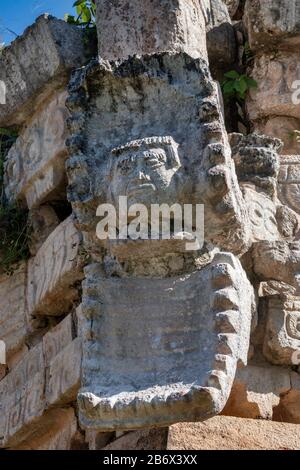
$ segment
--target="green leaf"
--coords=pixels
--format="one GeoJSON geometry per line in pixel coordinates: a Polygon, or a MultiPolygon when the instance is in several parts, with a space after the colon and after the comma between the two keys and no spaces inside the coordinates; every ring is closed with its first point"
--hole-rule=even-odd
{"type": "Polygon", "coordinates": [[[245,77],[242,77],[239,81],[239,91],[241,95],[245,95],[246,92],[248,88],[247,82],[245,77]]]}
{"type": "Polygon", "coordinates": [[[86,0],[77,0],[73,5],[73,7],[76,7],[86,3],[86,0]]]}
{"type": "Polygon", "coordinates": [[[231,82],[227,81],[229,82],[225,82],[223,86],[223,93],[226,95],[230,95],[234,94],[235,90],[235,82],[231,82]]]}
{"type": "Polygon", "coordinates": [[[257,81],[250,77],[246,77],[247,84],[249,88],[257,88],[258,86],[257,81]]]}
{"type": "Polygon", "coordinates": [[[239,79],[240,77],[240,76],[237,71],[231,70],[233,71],[230,71],[224,74],[224,75],[226,78],[235,79],[239,79]]]}

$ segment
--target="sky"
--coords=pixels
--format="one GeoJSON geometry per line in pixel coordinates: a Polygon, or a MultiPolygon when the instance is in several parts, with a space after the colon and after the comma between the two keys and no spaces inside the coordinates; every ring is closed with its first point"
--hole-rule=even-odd
{"type": "Polygon", "coordinates": [[[65,13],[74,13],[72,6],[75,0],[0,0],[0,43],[4,42],[7,44],[15,39],[16,35],[8,31],[9,29],[18,35],[22,33],[26,27],[33,23],[36,17],[43,13],[49,13],[63,19],[65,13]]]}

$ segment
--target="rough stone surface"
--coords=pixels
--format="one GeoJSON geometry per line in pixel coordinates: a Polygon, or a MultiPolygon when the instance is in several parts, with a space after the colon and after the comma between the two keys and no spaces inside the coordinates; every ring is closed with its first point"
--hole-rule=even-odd
{"type": "Polygon", "coordinates": [[[281,156],[280,161],[280,168],[278,180],[278,195],[282,203],[294,210],[294,211],[300,215],[300,155],[294,155],[292,156],[281,156]]]}
{"type": "Polygon", "coordinates": [[[81,339],[77,338],[72,341],[71,316],[69,316],[44,336],[43,341],[26,353],[0,383],[1,405],[0,431],[1,439],[0,447],[10,447],[18,446],[25,441],[27,446],[33,445],[32,440],[39,446],[43,447],[48,439],[50,448],[61,445],[77,428],[74,429],[74,413],[67,417],[66,429],[62,427],[63,421],[60,414],[45,412],[49,406],[55,405],[59,406],[69,404],[75,401],[80,382],[81,360],[81,339]]]}
{"type": "Polygon", "coordinates": [[[86,62],[82,33],[79,29],[53,17],[45,15],[38,18],[35,24],[28,29],[8,47],[4,49],[0,59],[0,80],[6,84],[6,103],[0,106],[0,126],[20,125],[30,118],[39,104],[47,98],[52,92],[60,87],[64,88],[68,81],[70,71],[86,62]]]}
{"type": "MultiPolygon", "coordinates": [[[[298,53],[291,54],[281,53],[274,56],[264,54],[255,57],[254,66],[251,75],[258,85],[256,89],[251,89],[247,101],[247,109],[250,120],[255,121],[277,116],[287,117],[296,119],[300,119],[300,108],[298,104],[293,103],[292,96],[295,91],[294,82],[299,79],[300,67],[297,57],[298,53]]],[[[294,130],[298,130],[297,126],[294,130]]],[[[282,131],[285,131],[283,126],[282,131]]]]}
{"type": "Polygon", "coordinates": [[[167,446],[168,428],[157,428],[155,429],[146,429],[144,430],[126,433],[126,434],[105,447],[102,449],[106,451],[137,450],[165,450],[167,446]]]}
{"type": "Polygon", "coordinates": [[[79,252],[81,240],[81,236],[75,227],[71,218],[68,218],[56,228],[39,250],[36,256],[29,261],[28,270],[28,312],[29,316],[38,315],[55,315],[59,316],[68,312],[73,303],[78,297],[78,293],[74,285],[83,278],[82,263],[79,252]]]}
{"type": "Polygon", "coordinates": [[[30,239],[29,241],[30,255],[35,256],[40,248],[50,235],[58,226],[61,223],[53,207],[48,204],[45,204],[36,209],[32,209],[29,214],[29,220],[31,228],[30,239]]]}
{"type": "Polygon", "coordinates": [[[9,450],[39,450],[37,451],[46,450],[71,450],[72,446],[72,442],[77,430],[77,421],[73,408],[60,408],[58,409],[53,409],[46,412],[43,416],[41,423],[35,427],[31,435],[24,441],[15,447],[13,447],[9,450]]]}
{"type": "Polygon", "coordinates": [[[96,0],[96,18],[98,35],[99,53],[100,58],[107,60],[125,59],[136,54],[141,55],[152,53],[169,51],[178,52],[186,52],[192,56],[207,59],[205,32],[205,23],[202,9],[198,0],[132,0],[128,2],[124,0],[96,0]]]}
{"type": "Polygon", "coordinates": [[[83,312],[87,316],[84,336],[83,387],[79,395],[79,402],[81,422],[85,427],[106,431],[116,429],[133,429],[155,424],[164,425],[185,420],[201,420],[222,410],[230,392],[238,359],[247,362],[249,334],[251,323],[251,287],[237,260],[230,255],[220,253],[208,267],[181,278],[159,279],[104,279],[97,264],[86,272],[83,312]],[[165,312],[164,318],[160,314],[161,310],[165,312]],[[132,295],[128,299],[128,290],[132,295]],[[172,302],[169,296],[172,291],[172,302]]]}
{"type": "Polygon", "coordinates": [[[297,50],[299,46],[300,5],[299,0],[246,0],[244,21],[249,35],[250,45],[252,49],[261,49],[274,51],[278,48],[289,49],[293,49],[297,50]]]}
{"type": "Polygon", "coordinates": [[[75,336],[73,318],[72,314],[69,314],[66,318],[44,335],[43,339],[43,343],[44,357],[46,366],[50,365],[52,360],[66,347],[71,343],[75,336]]]}
{"type": "Polygon", "coordinates": [[[233,18],[237,11],[240,5],[240,0],[224,0],[225,5],[227,6],[228,10],[229,13],[231,18],[233,18]]]}
{"type": "Polygon", "coordinates": [[[280,153],[283,155],[294,155],[298,153],[300,149],[299,143],[294,132],[300,128],[300,120],[294,117],[284,116],[269,116],[254,122],[253,126],[256,132],[260,134],[264,134],[270,136],[280,139],[283,142],[284,146],[280,153]]]}
{"type": "Polygon", "coordinates": [[[235,62],[237,54],[237,47],[234,29],[231,23],[231,19],[227,8],[225,4],[222,0],[214,0],[213,2],[209,0],[205,0],[202,2],[202,7],[204,11],[207,35],[207,48],[209,61],[212,72],[215,76],[217,70],[219,71],[223,71],[235,62]]]}
{"type": "Polygon", "coordinates": [[[295,372],[291,372],[291,388],[288,393],[282,394],[280,402],[278,406],[274,410],[273,418],[275,421],[286,422],[297,424],[300,424],[300,374],[295,372]]]}
{"type": "Polygon", "coordinates": [[[66,184],[65,167],[66,150],[65,141],[67,137],[66,120],[69,114],[65,106],[66,92],[61,92],[56,94],[47,105],[32,118],[11,149],[6,159],[5,177],[6,195],[9,200],[15,200],[24,201],[30,209],[39,205],[50,199],[54,200],[65,199],[65,188],[66,184]]]}
{"type": "Polygon", "coordinates": [[[45,396],[47,405],[61,405],[75,401],[80,386],[81,370],[81,360],[82,356],[81,339],[77,338],[72,342],[51,360],[47,372],[47,380],[45,396]]]}
{"type": "Polygon", "coordinates": [[[188,423],[174,425],[169,430],[168,444],[167,449],[170,450],[282,450],[300,450],[300,427],[292,424],[279,423],[268,421],[226,417],[222,416],[218,416],[203,423],[198,423],[194,424],[188,423]]]}
{"type": "Polygon", "coordinates": [[[284,298],[276,297],[268,299],[267,311],[267,318],[264,348],[264,354],[270,362],[274,364],[295,365],[295,358],[300,349],[300,297],[290,297],[284,298]]]}
{"type": "Polygon", "coordinates": [[[20,348],[24,345],[27,331],[26,316],[26,300],[25,296],[26,282],[26,266],[22,265],[11,277],[5,274],[0,275],[0,295],[1,299],[0,314],[0,340],[4,341],[6,346],[6,359],[9,360],[10,356],[16,352],[20,348]]]}
{"type": "Polygon", "coordinates": [[[37,420],[42,416],[45,404],[44,392],[45,384],[44,360],[42,346],[41,344],[30,351],[26,356],[0,383],[1,406],[0,429],[0,434],[1,438],[0,447],[12,446],[25,439],[37,420]]]}
{"type": "Polygon", "coordinates": [[[230,397],[222,413],[223,415],[254,419],[273,419],[274,408],[279,405],[281,395],[287,394],[291,388],[291,380],[289,370],[282,368],[269,366],[268,367],[248,365],[246,368],[238,369],[230,397]]]}
{"type": "Polygon", "coordinates": [[[300,252],[300,241],[291,242],[283,241],[272,242],[264,241],[254,245],[252,253],[253,253],[253,269],[255,274],[263,281],[272,280],[284,282],[296,288],[297,292],[299,291],[300,252]]]}

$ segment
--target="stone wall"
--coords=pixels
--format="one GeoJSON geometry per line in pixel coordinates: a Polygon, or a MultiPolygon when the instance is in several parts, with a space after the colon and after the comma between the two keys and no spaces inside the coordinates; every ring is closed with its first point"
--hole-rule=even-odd
{"type": "Polygon", "coordinates": [[[299,3],[275,0],[151,1],[116,2],[115,9],[107,0],[97,0],[98,58],[90,56],[83,31],[47,15],[41,17],[0,55],[0,78],[6,85],[6,103],[0,106],[0,127],[17,127],[19,136],[7,154],[4,171],[5,199],[28,211],[31,226],[30,257],[0,275],[0,339],[6,345],[6,360],[0,366],[0,448],[6,449],[32,450],[79,449],[190,449],[211,448],[300,448],[300,296],[299,283],[300,261],[300,159],[297,141],[290,140],[291,131],[297,130],[300,116],[292,101],[293,83],[298,77],[297,58],[299,3]],[[204,204],[204,246],[185,251],[186,238],[135,240],[99,240],[96,235],[98,205],[116,202],[119,196],[126,196],[132,204],[204,204]],[[241,64],[241,51],[247,38],[254,55],[248,71],[259,85],[246,96],[246,110],[253,133],[228,133],[224,120],[230,105],[222,100],[219,86],[225,72],[241,64]],[[276,432],[277,440],[264,438],[276,432]]]}

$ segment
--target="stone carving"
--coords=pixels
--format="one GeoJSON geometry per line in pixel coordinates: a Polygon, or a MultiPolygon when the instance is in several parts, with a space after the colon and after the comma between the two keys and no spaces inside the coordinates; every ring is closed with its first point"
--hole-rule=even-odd
{"type": "Polygon", "coordinates": [[[6,351],[7,361],[11,355],[24,345],[27,332],[26,317],[26,301],[25,297],[26,279],[26,268],[23,264],[13,276],[3,275],[0,276],[0,295],[2,300],[0,310],[0,340],[4,341],[6,346],[6,351]]]}
{"type": "MultiPolygon", "coordinates": [[[[90,67],[74,75],[70,90],[71,94],[67,103],[73,115],[70,121],[71,138],[69,144],[71,156],[67,162],[69,185],[68,196],[76,215],[79,226],[90,234],[95,233],[96,221],[95,214],[99,203],[107,202],[110,189],[110,175],[117,159],[127,158],[131,145],[142,145],[134,152],[134,156],[147,151],[147,139],[161,137],[170,141],[172,145],[164,144],[165,149],[155,143],[153,148],[161,149],[159,158],[163,159],[168,147],[174,163],[173,169],[168,168],[168,179],[173,175],[168,190],[164,192],[165,203],[171,198],[171,193],[177,191],[175,202],[205,204],[206,239],[222,248],[239,254],[247,249],[249,242],[249,223],[243,199],[238,184],[226,136],[216,88],[212,82],[205,62],[199,59],[195,60],[184,54],[164,54],[148,57],[134,58],[122,63],[92,63],[90,67]],[[84,90],[88,92],[89,111],[85,114],[84,90]],[[116,125],[112,134],[111,119],[116,125]],[[90,89],[96,81],[100,87],[90,89]],[[140,91],[136,90],[135,83],[139,83],[140,91]]],[[[137,171],[137,158],[132,158],[137,171]]],[[[119,181],[114,174],[114,182],[119,181]]]]}
{"type": "Polygon", "coordinates": [[[264,354],[270,362],[274,364],[291,365],[295,365],[296,361],[293,355],[299,353],[300,347],[300,301],[299,297],[292,297],[278,297],[268,298],[266,330],[264,345],[264,354]]]}
{"type": "Polygon", "coordinates": [[[43,341],[29,351],[26,355],[0,383],[1,405],[0,430],[0,447],[15,446],[32,435],[32,423],[37,427],[41,426],[45,429],[47,421],[47,413],[43,414],[48,407],[58,403],[70,403],[76,399],[76,394],[79,388],[81,365],[81,341],[78,337],[72,341],[73,332],[69,330],[71,324],[70,317],[44,336],[43,341]],[[62,331],[68,335],[62,339],[62,331]],[[55,348],[51,347],[55,344],[55,348]]]}
{"type": "Polygon", "coordinates": [[[240,183],[250,183],[259,188],[260,192],[263,191],[273,199],[276,189],[279,167],[279,158],[278,154],[282,147],[282,142],[278,139],[270,137],[264,135],[252,134],[245,136],[237,133],[229,134],[230,143],[232,150],[232,155],[235,162],[237,175],[240,183]]]}
{"type": "Polygon", "coordinates": [[[242,191],[249,216],[252,232],[252,241],[255,242],[265,240],[278,240],[283,237],[292,238],[295,234],[298,228],[298,220],[296,214],[291,210],[280,205],[277,199],[277,188],[279,168],[279,157],[278,152],[282,149],[282,144],[280,140],[271,137],[255,134],[245,135],[234,133],[229,136],[237,174],[242,191]]]}
{"type": "Polygon", "coordinates": [[[103,278],[101,266],[97,264],[87,268],[82,311],[85,318],[83,372],[83,387],[78,397],[82,424],[88,428],[96,428],[104,431],[116,429],[132,429],[155,424],[164,425],[179,421],[200,420],[220,412],[228,399],[238,360],[247,361],[253,301],[253,291],[238,261],[232,255],[219,253],[206,268],[181,277],[160,279],[124,278],[103,278]]]}
{"type": "Polygon", "coordinates": [[[64,199],[66,181],[65,174],[65,164],[66,152],[65,141],[67,137],[66,120],[69,115],[65,106],[66,92],[61,92],[55,96],[47,106],[33,118],[28,126],[21,134],[7,156],[5,172],[6,196],[11,200],[24,200],[30,209],[39,205],[49,199],[64,199]]]}
{"type": "Polygon", "coordinates": [[[278,196],[282,203],[286,205],[292,209],[300,215],[300,155],[296,155],[292,156],[280,156],[280,168],[278,182],[278,196]]]}
{"type": "Polygon", "coordinates": [[[0,106],[0,126],[22,125],[26,120],[30,119],[36,108],[51,95],[53,91],[66,86],[70,71],[86,62],[85,49],[81,31],[75,27],[48,15],[38,17],[35,24],[27,29],[24,34],[3,51],[0,58],[0,80],[6,84],[6,103],[0,106]]]}
{"type": "Polygon", "coordinates": [[[94,263],[87,267],[82,308],[81,330],[83,334],[82,390],[78,396],[82,426],[103,431],[167,424],[186,419],[202,419],[221,410],[229,396],[238,360],[246,361],[254,301],[252,289],[237,259],[228,254],[216,254],[219,247],[240,255],[248,248],[250,239],[249,218],[236,175],[225,130],[216,87],[210,77],[205,59],[192,59],[186,54],[162,53],[149,56],[131,58],[123,62],[93,62],[86,68],[74,74],[67,103],[72,115],[69,121],[71,136],[68,143],[70,154],[67,165],[69,183],[68,196],[76,216],[76,223],[84,232],[84,245],[94,263]],[[130,240],[104,241],[95,239],[98,205],[109,202],[118,207],[119,196],[128,197],[128,206],[142,202],[148,209],[151,204],[205,204],[204,248],[186,254],[181,240],[130,240]],[[187,361],[190,355],[189,363],[206,365],[188,370],[187,361]],[[107,357],[103,340],[113,345],[107,357]],[[238,286],[249,293],[243,300],[238,286]],[[211,293],[202,299],[201,292],[211,293]],[[211,316],[211,304],[216,314],[211,316]],[[94,318],[92,330],[89,318],[94,318]]]}
{"type": "Polygon", "coordinates": [[[272,242],[264,241],[254,245],[252,250],[253,260],[253,270],[260,280],[273,280],[283,282],[297,288],[296,292],[299,292],[300,270],[300,242],[298,241],[291,242],[283,241],[272,242]]]}
{"type": "Polygon", "coordinates": [[[148,0],[132,0],[128,2],[124,0],[113,1],[109,0],[96,0],[96,15],[99,49],[99,55],[102,59],[115,60],[127,58],[135,54],[142,55],[164,51],[185,52],[194,57],[207,58],[204,15],[200,3],[196,0],[148,0]]]}
{"type": "Polygon", "coordinates": [[[124,146],[116,148],[111,151],[112,156],[109,161],[109,191],[107,200],[117,207],[119,202],[119,197],[126,196],[128,201],[128,205],[139,204],[143,204],[150,209],[151,204],[169,203],[171,205],[179,199],[180,185],[185,182],[178,174],[181,164],[178,153],[178,146],[172,137],[153,137],[133,141],[128,143],[124,146]]]}
{"type": "Polygon", "coordinates": [[[280,236],[277,225],[276,214],[276,206],[273,201],[262,192],[257,191],[254,186],[243,185],[243,192],[245,201],[248,209],[250,222],[252,229],[252,238],[253,242],[264,240],[278,240],[280,236]]]}
{"type": "Polygon", "coordinates": [[[27,299],[29,316],[42,315],[55,315],[59,316],[64,313],[68,312],[73,303],[78,297],[78,292],[74,285],[83,278],[83,273],[82,269],[83,263],[79,252],[81,240],[80,234],[75,228],[71,218],[61,223],[57,228],[48,238],[39,250],[36,256],[29,261],[28,268],[28,290],[27,299]]]}
{"type": "Polygon", "coordinates": [[[44,394],[45,378],[43,354],[42,346],[40,343],[37,347],[30,351],[22,361],[15,367],[13,371],[4,378],[0,383],[1,406],[0,429],[0,447],[4,447],[8,445],[14,445],[23,437],[24,428],[35,420],[42,416],[45,404],[44,394]]]}

